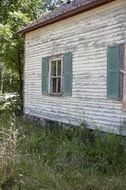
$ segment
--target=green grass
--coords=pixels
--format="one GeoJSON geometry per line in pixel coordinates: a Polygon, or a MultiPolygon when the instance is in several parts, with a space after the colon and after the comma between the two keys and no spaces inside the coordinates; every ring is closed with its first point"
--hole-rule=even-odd
{"type": "Polygon", "coordinates": [[[110,134],[105,134],[88,130],[82,125],[76,128],[71,127],[67,128],[55,126],[43,126],[23,121],[23,118],[16,118],[8,113],[1,114],[0,123],[0,132],[1,148],[0,152],[4,149],[4,154],[0,154],[0,188],[3,190],[71,190],[126,190],[126,138],[110,134]]]}

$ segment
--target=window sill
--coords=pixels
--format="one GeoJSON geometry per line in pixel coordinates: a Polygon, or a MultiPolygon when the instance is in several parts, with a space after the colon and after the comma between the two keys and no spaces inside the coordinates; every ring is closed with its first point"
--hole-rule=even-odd
{"type": "Polygon", "coordinates": [[[64,96],[60,93],[61,94],[48,94],[48,96],[55,97],[62,97],[64,96]]]}

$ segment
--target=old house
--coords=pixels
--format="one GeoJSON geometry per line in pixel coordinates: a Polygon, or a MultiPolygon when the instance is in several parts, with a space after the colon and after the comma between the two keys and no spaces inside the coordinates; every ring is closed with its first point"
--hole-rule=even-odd
{"type": "Polygon", "coordinates": [[[70,3],[67,3],[40,18],[19,31],[21,33],[25,35],[25,55],[24,78],[24,114],[28,116],[34,116],[48,120],[56,121],[66,123],[70,123],[75,126],[82,122],[86,122],[89,128],[100,128],[101,130],[113,132],[119,132],[121,126],[125,132],[126,112],[126,29],[126,0],[74,0],[70,3]]]}

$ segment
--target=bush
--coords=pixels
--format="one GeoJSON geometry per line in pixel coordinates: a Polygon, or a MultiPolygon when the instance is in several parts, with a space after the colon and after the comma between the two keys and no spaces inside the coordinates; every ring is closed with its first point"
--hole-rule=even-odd
{"type": "Polygon", "coordinates": [[[4,94],[0,96],[0,116],[1,114],[1,117],[4,112],[7,113],[7,112],[16,114],[18,116],[22,114],[22,101],[19,95],[17,94],[5,94],[4,96],[4,94]]]}

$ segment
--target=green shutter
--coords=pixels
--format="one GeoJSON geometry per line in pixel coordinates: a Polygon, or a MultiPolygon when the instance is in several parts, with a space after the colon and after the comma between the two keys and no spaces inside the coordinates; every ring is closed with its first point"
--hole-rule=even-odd
{"type": "Polygon", "coordinates": [[[64,85],[63,92],[64,96],[72,96],[72,54],[70,51],[69,53],[65,53],[64,58],[64,64],[63,69],[64,67],[63,74],[64,72],[63,83],[63,87],[64,85]]]}
{"type": "Polygon", "coordinates": [[[117,45],[109,47],[108,46],[107,60],[108,58],[107,63],[108,61],[107,66],[107,97],[113,99],[118,99],[120,95],[120,70],[122,62],[121,51],[121,49],[122,45],[117,45]]]}
{"type": "Polygon", "coordinates": [[[48,78],[49,68],[49,64],[48,57],[44,57],[46,58],[42,58],[42,94],[44,95],[48,95],[48,78]]]}

